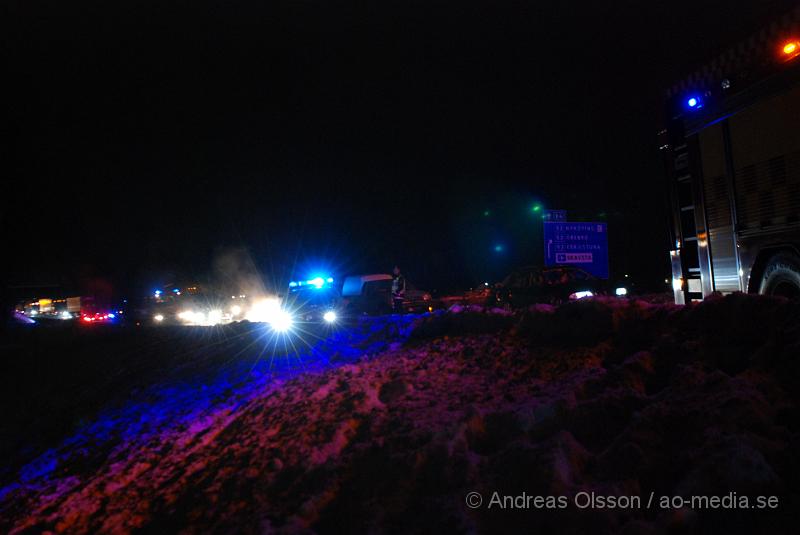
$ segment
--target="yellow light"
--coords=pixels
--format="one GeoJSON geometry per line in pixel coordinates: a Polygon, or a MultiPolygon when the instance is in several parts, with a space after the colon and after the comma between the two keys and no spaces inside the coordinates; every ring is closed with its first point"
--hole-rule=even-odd
{"type": "Polygon", "coordinates": [[[798,43],[796,42],[789,42],[784,45],[783,49],[783,53],[786,55],[790,55],[795,54],[798,50],[798,43]]]}

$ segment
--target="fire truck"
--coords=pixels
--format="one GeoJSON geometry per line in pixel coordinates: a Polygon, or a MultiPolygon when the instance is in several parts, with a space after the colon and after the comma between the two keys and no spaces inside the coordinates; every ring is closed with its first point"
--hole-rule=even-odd
{"type": "Polygon", "coordinates": [[[745,292],[800,298],[800,6],[796,8],[732,47],[668,89],[664,127],[659,133],[659,144],[667,169],[670,210],[672,284],[676,303],[682,304],[703,299],[715,293],[745,292]]]}

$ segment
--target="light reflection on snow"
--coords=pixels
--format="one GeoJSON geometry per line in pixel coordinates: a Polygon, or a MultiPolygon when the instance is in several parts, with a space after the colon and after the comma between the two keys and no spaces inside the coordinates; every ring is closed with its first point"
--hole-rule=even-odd
{"type": "MultiPolygon", "coordinates": [[[[107,410],[62,441],[58,447],[47,450],[20,469],[18,481],[0,488],[0,499],[10,493],[24,489],[33,492],[40,492],[52,486],[52,481],[59,468],[78,461],[108,463],[128,452],[143,448],[153,440],[162,440],[165,429],[184,430],[190,437],[200,432],[221,415],[230,413],[256,396],[261,396],[301,373],[317,372],[335,366],[343,365],[367,354],[374,354],[409,337],[414,320],[419,316],[408,315],[399,317],[361,318],[349,327],[327,332],[326,336],[301,328],[288,336],[255,324],[240,337],[238,350],[226,366],[211,379],[179,380],[155,386],[137,395],[122,406],[107,410]],[[103,458],[89,459],[98,455],[94,452],[106,452],[103,458]]],[[[67,493],[73,486],[66,480],[59,490],[67,493]]]]}

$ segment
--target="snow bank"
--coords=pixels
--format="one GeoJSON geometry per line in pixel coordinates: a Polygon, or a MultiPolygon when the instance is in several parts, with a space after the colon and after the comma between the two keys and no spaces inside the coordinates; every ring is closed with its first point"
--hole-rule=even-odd
{"type": "MultiPolygon", "coordinates": [[[[557,307],[537,307],[516,316],[477,309],[367,321],[339,339],[341,354],[360,353],[336,364],[279,379],[260,374],[179,415],[170,413],[133,433],[99,441],[106,446],[92,463],[79,462],[93,447],[91,440],[67,444],[22,470],[26,474],[0,493],[0,531],[130,532],[139,529],[161,532],[397,532],[676,533],[791,533],[796,529],[800,455],[798,428],[800,306],[782,301],[733,295],[684,308],[632,300],[592,299],[557,307]],[[725,494],[778,496],[782,507],[773,511],[733,510],[511,510],[466,507],[465,494],[479,491],[487,501],[494,491],[509,495],[528,494],[575,496],[576,492],[635,496],[725,494]]],[[[118,412],[118,426],[136,423],[144,408],[118,412]]]]}

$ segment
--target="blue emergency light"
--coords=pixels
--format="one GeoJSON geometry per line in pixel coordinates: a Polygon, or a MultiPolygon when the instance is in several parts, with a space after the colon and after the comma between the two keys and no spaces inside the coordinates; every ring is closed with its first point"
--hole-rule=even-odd
{"type": "Polygon", "coordinates": [[[702,100],[699,96],[690,96],[686,101],[686,106],[690,109],[696,110],[702,108],[703,105],[702,100]]]}
{"type": "Polygon", "coordinates": [[[315,289],[321,289],[328,285],[332,284],[334,281],[334,277],[327,277],[317,276],[311,279],[303,281],[293,281],[289,282],[289,288],[297,288],[305,286],[308,287],[312,287],[315,289]]]}

